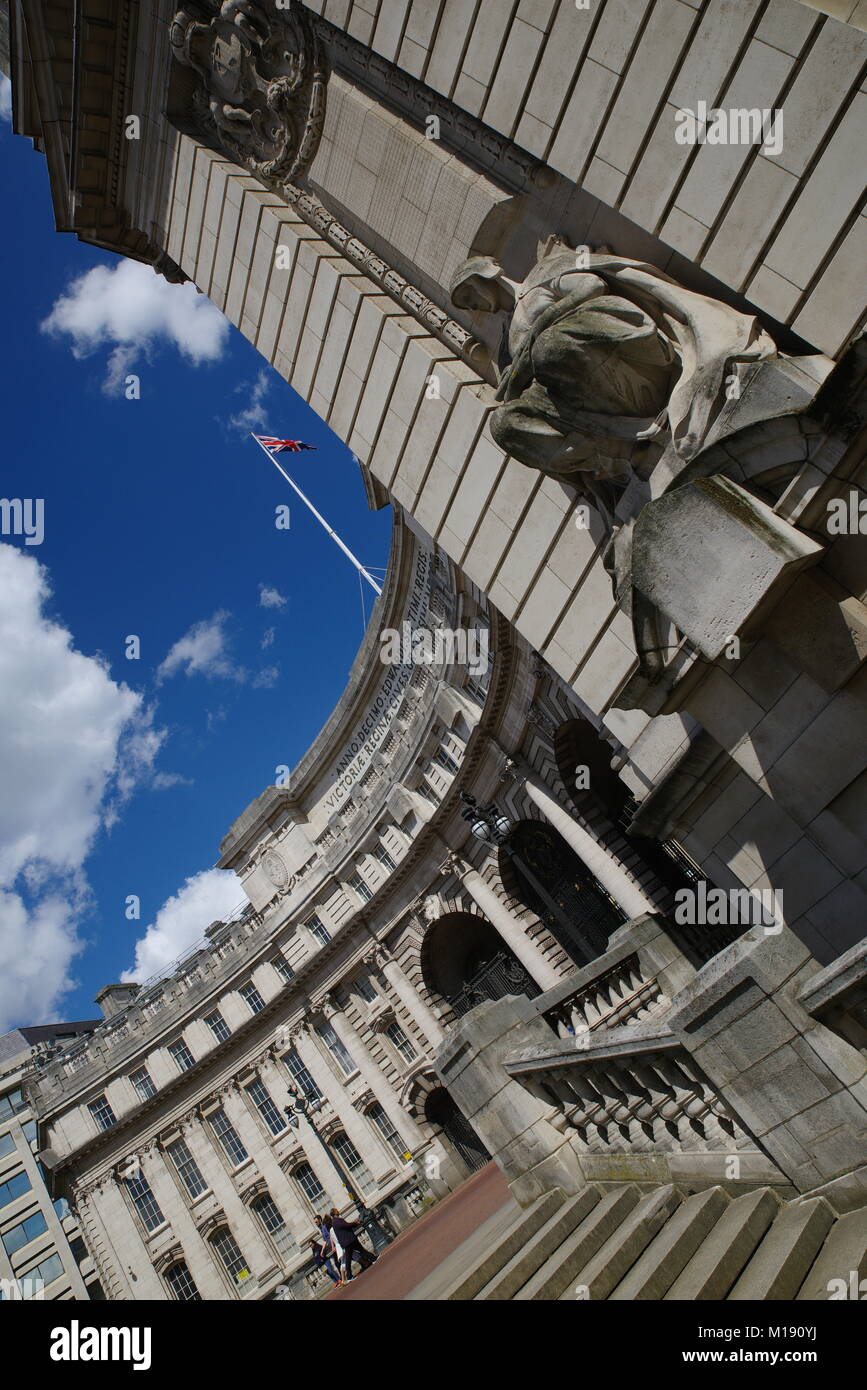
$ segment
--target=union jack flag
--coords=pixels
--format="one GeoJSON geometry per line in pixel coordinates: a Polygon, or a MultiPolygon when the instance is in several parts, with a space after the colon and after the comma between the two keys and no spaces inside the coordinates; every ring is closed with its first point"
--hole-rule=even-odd
{"type": "Polygon", "coordinates": [[[295,440],[285,440],[276,438],[255,436],[265,448],[272,450],[276,453],[286,450],[292,452],[299,452],[303,450],[308,450],[315,451],[317,446],[312,446],[304,442],[295,440]]]}

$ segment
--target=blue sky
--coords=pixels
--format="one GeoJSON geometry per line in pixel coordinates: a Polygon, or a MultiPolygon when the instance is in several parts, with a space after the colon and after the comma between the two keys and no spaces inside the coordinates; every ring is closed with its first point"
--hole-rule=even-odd
{"type": "Polygon", "coordinates": [[[369,512],[357,466],[341,443],[206,300],[54,231],[44,159],[0,120],[0,196],[16,215],[4,219],[3,497],[45,499],[43,544],[28,546],[23,535],[0,536],[0,1031],[17,1024],[94,1016],[93,994],[135,967],[142,976],[180,952],[243,895],[231,878],[212,871],[220,839],[236,815],[274,778],[277,765],[297,763],[340,697],[363,631],[358,576],[245,433],[245,411],[260,431],[306,440],[318,448],[283,463],[364,564],[386,566],[391,511],[369,512]],[[124,903],[133,893],[141,899],[141,920],[127,920],[124,903]],[[275,527],[275,508],[290,503],[289,531],[275,527]],[[140,400],[125,399],[128,376],[140,378],[140,400]],[[140,660],[125,658],[128,636],[140,638],[140,660]]]}

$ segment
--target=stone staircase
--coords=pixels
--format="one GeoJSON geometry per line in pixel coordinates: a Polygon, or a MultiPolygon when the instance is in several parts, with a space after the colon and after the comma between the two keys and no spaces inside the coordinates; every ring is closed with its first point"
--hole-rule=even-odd
{"type": "Polygon", "coordinates": [[[859,1280],[867,1276],[867,1207],[839,1216],[823,1198],[787,1202],[768,1186],[734,1196],[719,1186],[691,1193],[673,1184],[647,1190],[628,1184],[584,1187],[575,1197],[552,1191],[504,1225],[482,1229],[454,1253],[434,1286],[429,1280],[407,1297],[458,1300],[800,1300],[828,1300],[830,1280],[843,1280],[848,1290],[853,1270],[859,1280]]]}

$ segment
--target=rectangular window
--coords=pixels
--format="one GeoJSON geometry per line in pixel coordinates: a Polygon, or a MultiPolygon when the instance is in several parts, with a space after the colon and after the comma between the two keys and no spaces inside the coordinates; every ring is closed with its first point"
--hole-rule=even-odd
{"type": "Polygon", "coordinates": [[[296,1084],[298,1090],[309,1100],[322,1100],[323,1096],[309,1071],[296,1051],[292,1050],[283,1059],[289,1072],[296,1084]]]}
{"type": "Polygon", "coordinates": [[[186,1143],[183,1139],[179,1139],[166,1146],[166,1151],[169,1155],[190,1198],[195,1199],[207,1190],[207,1184],[201,1172],[186,1143]]]}
{"type": "Polygon", "coordinates": [[[226,1042],[230,1036],[230,1031],[223,1017],[220,1012],[217,1010],[206,1017],[205,1021],[218,1042],[226,1042]]]}
{"type": "Polygon", "coordinates": [[[398,1023],[391,1023],[386,1030],[387,1035],[405,1062],[409,1063],[415,1059],[417,1054],[409,1039],[398,1023]]]}
{"type": "Polygon", "coordinates": [[[283,983],[290,983],[295,977],[294,972],[282,955],[278,955],[271,960],[271,965],[283,983]]]}
{"type": "Polygon", "coordinates": [[[350,885],[363,902],[369,901],[373,895],[372,891],[365,881],[361,877],[358,872],[352,874],[348,881],[350,885]]]}
{"type": "Polygon", "coordinates": [[[374,857],[387,872],[393,872],[396,868],[395,862],[384,846],[379,846],[372,851],[374,857]]]}
{"type": "Polygon", "coordinates": [[[331,939],[330,935],[320,918],[315,914],[304,924],[319,945],[326,945],[331,939]]]}
{"type": "Polygon", "coordinates": [[[253,1014],[259,1013],[265,1006],[265,1002],[256,986],[251,981],[240,988],[239,992],[241,996],[247,1004],[253,1014]]]}
{"type": "Polygon", "coordinates": [[[375,1003],[378,997],[378,993],[370,979],[367,977],[359,977],[355,982],[356,988],[358,993],[363,1000],[368,1003],[375,1003]]]}
{"type": "Polygon", "coordinates": [[[330,1023],[325,1023],[316,1030],[344,1073],[349,1074],[357,1070],[354,1060],[330,1023]]]}
{"type": "Polygon", "coordinates": [[[374,1184],[370,1173],[354,1145],[345,1133],[337,1135],[333,1141],[332,1146],[338,1157],[351,1177],[353,1182],[363,1195],[368,1195],[374,1184]]]}
{"type": "Polygon", "coordinates": [[[47,1230],[47,1224],[42,1212],[36,1212],[25,1220],[7,1230],[2,1236],[2,1242],[7,1254],[11,1256],[28,1243],[47,1230]]]}
{"type": "Polygon", "coordinates": [[[25,1286],[28,1280],[40,1283],[45,1286],[62,1276],[64,1272],[62,1260],[58,1254],[52,1254],[34,1267],[27,1271],[22,1277],[25,1286]]]}
{"type": "Polygon", "coordinates": [[[150,1187],[146,1179],[141,1175],[125,1179],[125,1184],[144,1227],[147,1232],[151,1233],[164,1223],[164,1218],[150,1187]]]}
{"type": "Polygon", "coordinates": [[[407,1146],[395,1128],[382,1106],[377,1102],[367,1111],[367,1115],[374,1124],[388,1145],[398,1157],[405,1159],[409,1157],[407,1146]]]}
{"type": "Polygon", "coordinates": [[[219,1109],[209,1117],[211,1126],[216,1136],[233,1166],[237,1166],[248,1158],[248,1154],[236,1131],[223,1110],[219,1109]]]}
{"type": "Polygon", "coordinates": [[[10,1118],[26,1108],[26,1102],[23,1098],[21,1088],[15,1088],[0,1097],[0,1121],[10,1118]]]}
{"type": "Polygon", "coordinates": [[[130,1075],[130,1079],[138,1095],[140,1100],[145,1101],[156,1095],[156,1088],[146,1068],[142,1067],[130,1075]]]}
{"type": "Polygon", "coordinates": [[[35,1120],[27,1120],[22,1125],[22,1131],[26,1140],[31,1147],[34,1146],[37,1140],[37,1124],[35,1120]]]}
{"type": "Polygon", "coordinates": [[[452,758],[442,749],[438,749],[435,755],[435,761],[451,774],[454,775],[459,771],[458,763],[452,758]]]}
{"type": "Polygon", "coordinates": [[[167,1050],[177,1066],[180,1072],[186,1071],[194,1066],[194,1059],[185,1041],[181,1039],[169,1045],[167,1050]]]}
{"type": "Polygon", "coordinates": [[[15,1140],[13,1134],[9,1133],[0,1135],[0,1158],[4,1158],[10,1154],[15,1152],[16,1146],[15,1140]]]}
{"type": "Polygon", "coordinates": [[[88,1108],[99,1129],[104,1132],[116,1123],[115,1115],[105,1096],[101,1096],[94,1101],[88,1104],[88,1108]]]}
{"type": "Polygon", "coordinates": [[[246,1088],[247,1092],[266,1124],[271,1133],[275,1135],[282,1133],[288,1126],[285,1117],[281,1114],[263,1083],[257,1080],[250,1083],[246,1088]]]}

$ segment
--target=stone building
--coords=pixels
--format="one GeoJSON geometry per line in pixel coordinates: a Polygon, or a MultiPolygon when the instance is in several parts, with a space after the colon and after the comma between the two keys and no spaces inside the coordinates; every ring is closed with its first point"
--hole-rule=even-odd
{"type": "MultiPolygon", "coordinates": [[[[308,1071],[327,1066],[324,1140],[341,1134],[384,1202],[409,1183],[366,1118],[378,1103],[413,1156],[430,1154],[446,1188],[487,1148],[532,1211],[547,1211],[536,1254],[572,1221],[580,1259],[590,1186],[657,1183],[654,1221],[684,1259],[665,1287],[728,1290],[755,1249],[766,1264],[744,1286],[771,1297],[786,1230],[809,1228],[783,1280],[791,1295],[820,1271],[863,1259],[865,1144],[864,974],[867,652],[862,150],[865,111],[863,6],[814,7],[795,0],[600,0],[582,9],[569,0],[318,0],[286,7],[261,0],[190,6],[81,0],[79,21],[45,0],[15,0],[11,13],[14,125],[45,151],[58,228],[197,284],[358,456],[372,506],[393,505],[396,531],[388,585],[341,705],[286,789],[268,789],[229,831],[219,862],[241,873],[252,909],[227,931],[235,961],[220,966],[218,931],[187,997],[182,980],[135,1001],[84,1050],[77,1093],[59,1065],[33,1091],[59,1181],[83,1196],[82,1221],[112,1297],[161,1296],[192,1279],[204,1297],[278,1285],[289,1238],[263,1233],[251,1205],[267,1192],[296,1239],[305,1235],[284,1194],[296,1159],[329,1190],[306,1120],[273,1145],[251,1089],[284,1082],[275,1029],[309,1023],[296,1048],[308,1071]],[[486,690],[466,683],[467,663],[405,665],[407,684],[379,690],[378,634],[411,609],[412,574],[439,576],[446,627],[486,623],[493,660],[486,690]],[[746,1231],[738,1270],[702,1284],[667,1220],[711,1240],[712,1216],[746,1231]],[[193,1125],[191,1151],[210,1185],[199,1226],[171,1168],[169,1122],[193,1125]],[[254,988],[258,1023],[242,1003],[217,1047],[195,1002],[254,988]],[[250,1183],[227,1173],[211,1111],[249,1136],[250,1183]],[[157,1096],[137,1099],[127,1068],[150,1048],[157,1096]],[[388,949],[364,1008],[353,983],[367,951],[388,949]],[[131,1153],[148,1177],[137,1207],[122,1173],[131,1153]],[[295,978],[282,986],[264,954],[277,941],[295,978]],[[339,1041],[360,1073],[342,1086],[339,1041]],[[554,1191],[574,1194],[559,1215],[542,1206],[554,1191]],[[381,762],[363,740],[381,726],[381,762]]],[[[602,1198],[624,1217],[621,1254],[583,1282],[607,1297],[650,1224],[615,1190],[602,1198]]]]}
{"type": "Polygon", "coordinates": [[[51,1199],[37,1154],[37,1123],[25,1093],[25,1079],[73,1040],[81,1040],[98,1025],[96,1021],[22,1027],[0,1037],[0,1301],[14,1301],[35,1298],[48,1301],[104,1297],[91,1258],[81,1234],[79,1225],[65,1198],[51,1199]]]}

